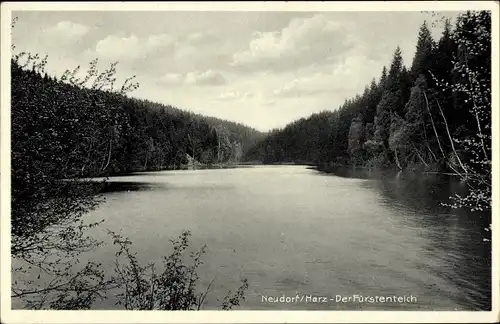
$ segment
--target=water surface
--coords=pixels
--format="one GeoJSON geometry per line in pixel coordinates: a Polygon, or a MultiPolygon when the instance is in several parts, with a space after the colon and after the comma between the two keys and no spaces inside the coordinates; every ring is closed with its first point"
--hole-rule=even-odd
{"type": "MultiPolygon", "coordinates": [[[[489,220],[486,216],[451,210],[439,205],[453,192],[461,189],[463,185],[449,178],[404,174],[354,176],[350,173],[338,175],[324,174],[303,166],[260,166],[255,168],[152,172],[112,178],[113,186],[105,193],[107,201],[89,215],[89,219],[106,219],[102,227],[121,232],[133,241],[133,247],[143,262],[160,261],[162,256],[171,253],[170,239],[178,236],[184,230],[191,230],[193,247],[208,246],[201,271],[200,291],[215,278],[205,309],[217,308],[224,295],[238,287],[240,278],[247,277],[250,286],[241,309],[271,310],[328,309],[357,310],[362,309],[419,310],[485,310],[490,308],[490,243],[482,241],[489,220]],[[349,297],[355,294],[365,296],[414,296],[418,301],[403,303],[336,302],[337,296],[349,297]],[[263,297],[298,296],[327,296],[329,301],[316,303],[308,302],[275,303],[263,302],[263,297]]],[[[111,244],[93,253],[91,257],[111,266],[116,249],[111,244]]],[[[97,308],[115,308],[114,300],[97,303],[97,308]]]]}

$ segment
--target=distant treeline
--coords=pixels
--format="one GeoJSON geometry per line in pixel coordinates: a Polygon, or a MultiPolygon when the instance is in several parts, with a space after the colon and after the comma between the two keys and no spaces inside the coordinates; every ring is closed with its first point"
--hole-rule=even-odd
{"type": "Polygon", "coordinates": [[[58,80],[41,72],[35,67],[26,69],[13,59],[12,64],[12,169],[15,177],[26,179],[23,170],[31,172],[38,167],[47,171],[52,169],[63,177],[82,177],[130,173],[131,172],[182,168],[191,157],[205,165],[238,162],[250,147],[265,136],[254,129],[236,123],[199,115],[162,104],[127,97],[116,91],[89,89],[71,81],[71,73],[67,73],[58,80]]]}
{"type": "Polygon", "coordinates": [[[441,19],[445,29],[437,42],[433,39],[426,21],[420,28],[415,56],[410,67],[406,68],[403,63],[401,50],[397,46],[389,69],[384,66],[381,76],[366,86],[364,92],[347,101],[335,111],[325,111],[296,121],[281,129],[274,130],[264,139],[248,152],[245,158],[249,160],[259,160],[265,163],[308,161],[324,167],[345,166],[432,170],[454,170],[458,173],[470,173],[470,169],[487,168],[491,157],[491,18],[489,11],[463,13],[457,19],[454,28],[449,20],[441,19]]]}

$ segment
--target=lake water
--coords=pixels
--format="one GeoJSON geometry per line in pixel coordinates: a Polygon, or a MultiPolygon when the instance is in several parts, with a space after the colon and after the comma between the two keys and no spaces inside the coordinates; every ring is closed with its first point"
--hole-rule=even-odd
{"type": "MultiPolygon", "coordinates": [[[[89,215],[89,219],[105,219],[102,227],[117,231],[129,237],[142,262],[160,261],[162,256],[171,253],[170,239],[178,237],[184,229],[192,232],[191,241],[194,247],[208,246],[200,272],[200,291],[215,278],[204,309],[216,309],[219,304],[218,300],[239,286],[239,278],[246,277],[249,283],[245,301],[239,309],[272,310],[286,309],[291,310],[357,310],[362,309],[401,310],[488,310],[491,305],[491,250],[489,242],[483,242],[489,222],[488,216],[455,211],[439,205],[453,192],[464,186],[447,178],[400,173],[387,175],[345,173],[341,175],[324,174],[303,166],[260,166],[251,168],[155,172],[112,178],[112,186],[106,194],[107,201],[89,215]],[[407,302],[338,302],[339,296],[348,297],[356,294],[367,297],[384,296],[414,296],[407,302]],[[293,297],[298,296],[325,296],[318,303],[308,302],[270,303],[268,297],[293,297]]],[[[93,253],[91,258],[108,264],[111,271],[116,248],[111,244],[93,253]]],[[[116,308],[113,299],[95,305],[100,309],[116,308]]]]}

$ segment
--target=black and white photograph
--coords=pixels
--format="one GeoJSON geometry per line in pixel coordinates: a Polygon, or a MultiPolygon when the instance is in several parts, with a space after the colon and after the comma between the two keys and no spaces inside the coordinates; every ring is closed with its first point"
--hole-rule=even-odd
{"type": "Polygon", "coordinates": [[[2,3],[2,184],[2,323],[234,322],[328,322],[385,321],[471,321],[494,322],[499,320],[498,223],[498,106],[498,39],[499,3],[494,1],[462,2],[289,2],[203,2],[2,3]]]}

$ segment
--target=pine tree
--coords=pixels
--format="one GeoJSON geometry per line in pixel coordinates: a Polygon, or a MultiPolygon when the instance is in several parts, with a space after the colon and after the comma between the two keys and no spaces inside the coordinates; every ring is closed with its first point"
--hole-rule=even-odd
{"type": "Polygon", "coordinates": [[[404,106],[406,98],[409,96],[409,89],[410,85],[406,82],[407,78],[407,74],[406,69],[403,64],[402,54],[399,45],[395,50],[388,76],[387,81],[387,85],[386,89],[395,97],[395,101],[391,107],[391,114],[397,114],[401,117],[404,113],[404,106]]]}
{"type": "Polygon", "coordinates": [[[403,117],[406,112],[405,110],[405,106],[408,100],[409,100],[412,84],[412,80],[410,71],[407,70],[405,66],[403,66],[400,76],[400,86],[399,88],[400,94],[397,113],[400,117],[403,117]]]}
{"type": "Polygon", "coordinates": [[[385,65],[382,70],[382,74],[381,75],[379,84],[381,89],[385,89],[387,85],[387,80],[388,76],[387,73],[387,69],[385,65]]]}
{"type": "Polygon", "coordinates": [[[411,68],[411,72],[412,80],[414,81],[418,78],[420,74],[424,74],[429,79],[429,71],[432,65],[433,59],[433,50],[435,46],[431,33],[427,25],[427,22],[424,21],[423,25],[421,26],[419,34],[416,48],[416,52],[413,60],[411,68]]]}
{"type": "Polygon", "coordinates": [[[352,121],[349,129],[348,140],[348,147],[351,158],[352,163],[356,165],[362,161],[362,146],[364,142],[364,136],[365,138],[364,130],[364,126],[362,121],[360,117],[355,117],[352,121]]]}
{"type": "MultiPolygon", "coordinates": [[[[441,37],[434,51],[434,61],[430,69],[433,76],[432,78],[427,78],[427,81],[430,87],[436,88],[435,78],[449,84],[454,84],[460,75],[452,70],[454,66],[453,61],[457,54],[457,45],[453,37],[452,28],[450,20],[446,18],[444,25],[444,29],[441,37]]],[[[468,111],[458,109],[459,105],[460,105],[458,93],[445,89],[440,88],[439,93],[444,113],[448,117],[448,121],[453,132],[460,131],[459,126],[464,120],[468,118],[468,111]]]]}
{"type": "Polygon", "coordinates": [[[386,90],[377,106],[377,112],[375,120],[375,139],[383,144],[384,148],[388,148],[388,140],[390,133],[391,118],[398,104],[398,98],[393,92],[386,90]]]}
{"type": "Polygon", "coordinates": [[[382,89],[380,84],[377,84],[375,78],[373,78],[371,83],[370,85],[370,89],[367,100],[365,118],[367,123],[373,123],[376,114],[377,106],[381,98],[382,94],[382,89]]]}
{"type": "Polygon", "coordinates": [[[399,90],[400,84],[401,73],[403,68],[403,63],[402,54],[401,50],[399,46],[397,46],[396,50],[395,50],[389,71],[387,79],[387,89],[393,93],[395,93],[399,90]]]}
{"type": "Polygon", "coordinates": [[[427,166],[429,163],[437,163],[443,159],[444,152],[440,142],[436,142],[436,137],[432,130],[436,119],[431,115],[432,111],[425,96],[428,91],[428,87],[425,76],[421,74],[417,79],[411,90],[410,97],[405,108],[406,112],[405,117],[407,124],[407,136],[408,140],[407,145],[411,147],[413,155],[408,158],[414,162],[420,162],[427,166]]]}

